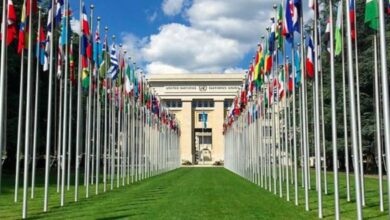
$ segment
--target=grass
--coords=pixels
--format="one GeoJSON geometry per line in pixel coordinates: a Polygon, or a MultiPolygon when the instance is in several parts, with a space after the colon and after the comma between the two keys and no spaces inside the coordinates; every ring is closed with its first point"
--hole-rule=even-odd
{"type": "MultiPolygon", "coordinates": [[[[49,213],[42,213],[42,198],[43,190],[42,185],[38,184],[35,199],[29,201],[29,219],[36,219],[171,219],[317,219],[317,204],[315,191],[310,191],[310,203],[311,211],[307,212],[304,209],[302,188],[300,186],[300,203],[298,207],[282,198],[253,184],[223,168],[182,168],[163,175],[157,176],[144,181],[120,188],[116,188],[111,192],[94,195],[94,185],[91,189],[91,198],[84,199],[85,189],[80,190],[80,199],[78,203],[73,202],[73,187],[67,194],[65,207],[59,207],[59,195],[55,191],[55,183],[50,189],[49,213]]],[[[13,204],[13,179],[9,176],[4,176],[3,187],[3,192],[0,196],[0,219],[17,219],[21,217],[21,202],[13,204]]],[[[366,178],[366,188],[367,206],[364,210],[364,219],[386,219],[388,214],[379,212],[377,187],[377,180],[373,178],[366,178]]],[[[345,176],[340,176],[341,191],[341,219],[356,219],[356,205],[352,202],[347,204],[345,190],[345,176]]],[[[333,219],[333,188],[331,174],[329,174],[329,194],[324,196],[324,218],[333,219]]],[[[290,197],[293,202],[293,187],[290,186],[290,197]]]]}

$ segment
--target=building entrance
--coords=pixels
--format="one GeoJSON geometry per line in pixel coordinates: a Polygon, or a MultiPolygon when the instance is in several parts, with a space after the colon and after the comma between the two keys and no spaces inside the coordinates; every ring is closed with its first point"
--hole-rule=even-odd
{"type": "Polygon", "coordinates": [[[210,128],[201,129],[203,128],[196,128],[194,138],[195,136],[195,162],[196,164],[200,164],[210,162],[213,160],[212,149],[212,129],[210,128]]]}

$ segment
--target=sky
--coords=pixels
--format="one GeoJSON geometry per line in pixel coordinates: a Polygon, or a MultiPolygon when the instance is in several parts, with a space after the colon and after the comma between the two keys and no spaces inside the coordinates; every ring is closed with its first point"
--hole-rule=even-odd
{"type": "MultiPolygon", "coordinates": [[[[94,21],[96,25],[96,17],[101,16],[101,36],[104,36],[103,30],[106,25],[109,29],[109,36],[115,35],[117,44],[122,43],[128,53],[147,74],[180,73],[244,73],[254,54],[261,37],[266,33],[266,27],[270,25],[269,18],[276,14],[271,7],[276,3],[280,3],[280,0],[109,0],[85,0],[88,14],[90,12],[89,5],[94,4],[94,21]]],[[[69,0],[75,19],[79,20],[79,0],[69,0]]]]}

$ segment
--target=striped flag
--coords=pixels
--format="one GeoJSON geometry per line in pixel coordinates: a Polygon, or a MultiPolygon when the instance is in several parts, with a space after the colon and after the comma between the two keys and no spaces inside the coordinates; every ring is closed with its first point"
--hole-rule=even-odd
{"type": "Polygon", "coordinates": [[[26,47],[26,31],[27,25],[26,8],[26,3],[24,3],[22,7],[22,10],[20,24],[19,28],[18,45],[18,53],[21,54],[22,52],[26,47]]]}
{"type": "Polygon", "coordinates": [[[306,62],[307,76],[309,76],[311,78],[315,77],[314,76],[314,64],[315,54],[313,42],[311,37],[310,35],[307,39],[307,55],[306,62]]]}
{"type": "Polygon", "coordinates": [[[294,0],[294,2],[292,18],[294,26],[294,30],[299,33],[300,33],[300,22],[301,16],[302,0],[294,0]]]}
{"type": "Polygon", "coordinates": [[[350,23],[351,27],[351,34],[352,40],[355,40],[356,36],[355,18],[355,0],[349,0],[349,14],[351,25],[350,23]]]}
{"type": "Polygon", "coordinates": [[[44,65],[45,61],[45,56],[44,58],[45,53],[44,48],[45,50],[46,40],[46,39],[44,31],[42,26],[41,26],[39,31],[40,33],[39,39],[37,39],[37,56],[39,61],[41,65],[44,65]]]}
{"type": "Polygon", "coordinates": [[[285,9],[283,26],[283,30],[282,34],[286,37],[286,40],[291,40],[294,32],[294,25],[293,20],[294,6],[293,2],[289,0],[286,0],[285,9]]]}
{"type": "Polygon", "coordinates": [[[54,19],[56,24],[59,24],[62,20],[62,8],[64,4],[63,0],[56,0],[56,9],[55,9],[56,11],[54,19]]]}
{"type": "Polygon", "coordinates": [[[337,19],[336,23],[335,32],[335,55],[337,56],[341,54],[343,48],[342,41],[342,28],[343,12],[342,1],[340,1],[338,5],[337,19]]]}
{"type": "Polygon", "coordinates": [[[115,44],[113,44],[111,49],[110,56],[110,67],[107,74],[108,78],[115,80],[117,78],[119,70],[118,58],[116,50],[116,48],[115,44]]]}
{"type": "Polygon", "coordinates": [[[47,19],[47,23],[46,27],[47,31],[46,42],[44,54],[44,58],[43,71],[48,71],[49,69],[49,64],[50,46],[50,40],[52,33],[51,34],[52,22],[51,24],[52,20],[53,12],[52,6],[50,3],[49,5],[47,19]]]}

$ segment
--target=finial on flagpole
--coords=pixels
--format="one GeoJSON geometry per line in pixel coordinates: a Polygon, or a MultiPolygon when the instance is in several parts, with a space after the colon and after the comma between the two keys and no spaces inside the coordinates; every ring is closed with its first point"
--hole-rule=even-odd
{"type": "Polygon", "coordinates": [[[99,22],[101,21],[101,17],[99,15],[97,18],[98,23],[99,22]]]}
{"type": "Polygon", "coordinates": [[[91,11],[92,10],[96,7],[92,4],[90,6],[91,11]]]}

